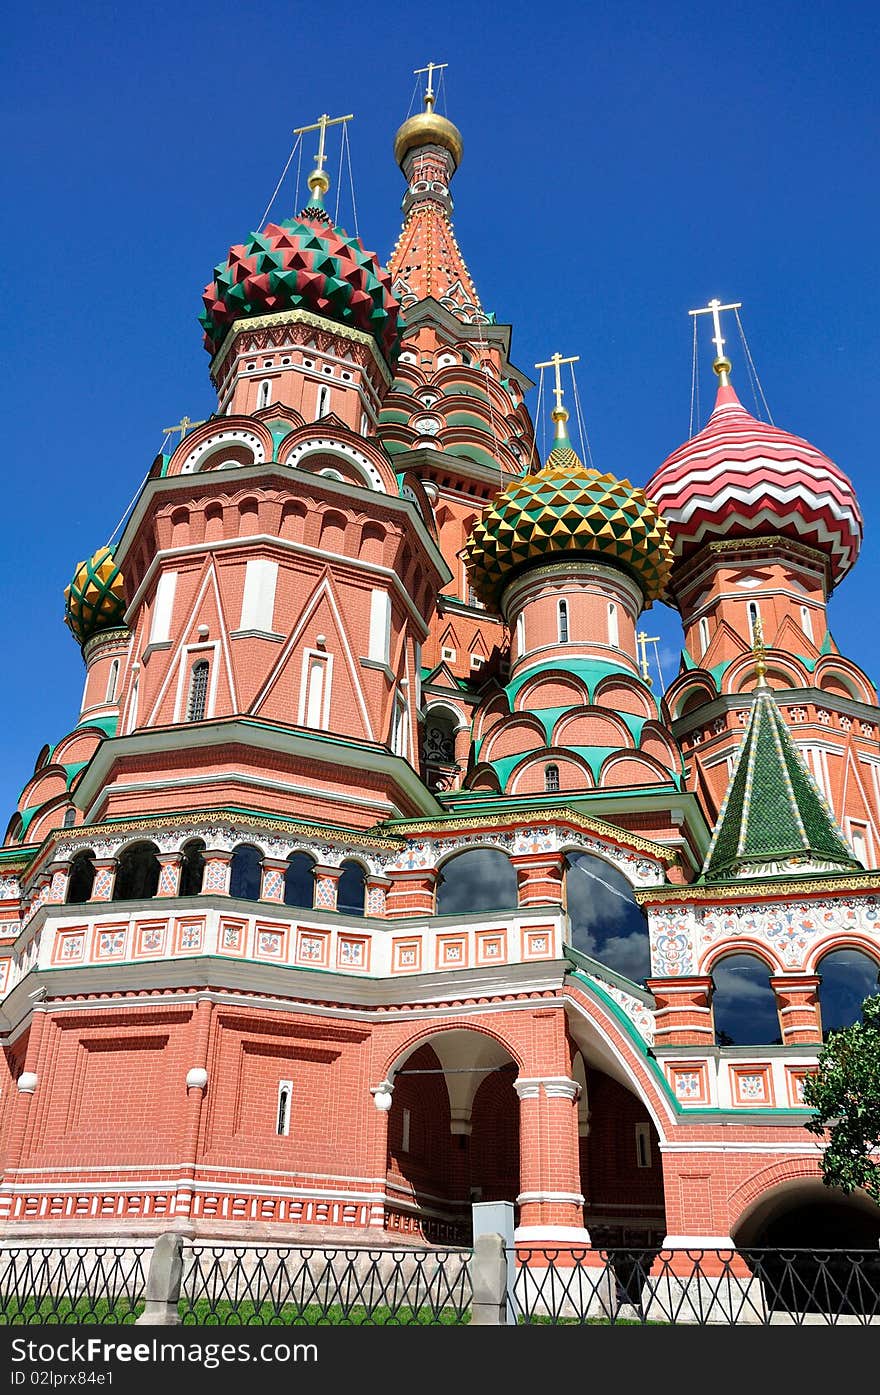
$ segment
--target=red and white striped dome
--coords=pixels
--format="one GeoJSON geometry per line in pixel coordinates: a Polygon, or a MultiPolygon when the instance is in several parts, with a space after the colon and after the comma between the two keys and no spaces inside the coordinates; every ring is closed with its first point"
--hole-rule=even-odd
{"type": "Polygon", "coordinates": [[[824,553],[829,558],[832,586],[836,585],[857,560],[864,524],[854,489],[846,475],[825,455],[803,439],[756,419],[743,407],[730,383],[722,381],[713,411],[705,428],[671,454],[643,488],[666,519],[677,559],[687,557],[709,541],[774,534],[796,539],[824,553]]]}

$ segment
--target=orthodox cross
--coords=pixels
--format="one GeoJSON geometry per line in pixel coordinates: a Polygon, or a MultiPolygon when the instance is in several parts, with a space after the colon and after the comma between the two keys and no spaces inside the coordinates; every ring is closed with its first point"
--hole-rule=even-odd
{"type": "Polygon", "coordinates": [[[192,421],[188,416],[184,415],[178,424],[163,429],[165,434],[168,435],[179,432],[181,442],[187,432],[205,423],[205,419],[201,421],[192,421]]]}
{"type": "Polygon", "coordinates": [[[309,181],[311,188],[311,180],[315,173],[320,174],[322,183],[327,177],[323,167],[326,159],[325,142],[327,128],[339,124],[343,124],[353,119],[353,114],[331,119],[328,114],[324,114],[314,123],[294,130],[293,134],[298,137],[316,129],[320,132],[319,139],[319,147],[316,157],[316,167],[309,181]]]}
{"type": "Polygon", "coordinates": [[[555,368],[555,386],[552,390],[556,398],[556,411],[562,411],[562,396],[564,391],[561,381],[561,366],[565,364],[572,364],[579,361],[579,356],[564,358],[557,352],[552,355],[550,360],[534,365],[536,369],[555,368]]]}
{"type": "Polygon", "coordinates": [[[695,316],[706,314],[712,314],[713,320],[714,334],[712,340],[716,348],[718,359],[724,358],[723,349],[725,341],[721,334],[721,326],[720,315],[722,311],[738,310],[742,306],[741,302],[724,305],[717,299],[710,300],[707,306],[699,309],[690,310],[688,315],[695,316]]]}
{"type": "Polygon", "coordinates": [[[426,110],[430,111],[433,107],[435,99],[432,80],[434,72],[440,72],[449,65],[446,63],[429,63],[424,67],[417,70],[413,70],[415,77],[427,73],[427,85],[424,98],[426,110]]]}
{"type": "Polygon", "coordinates": [[[649,667],[647,655],[647,645],[658,641],[659,637],[652,637],[648,635],[646,631],[637,631],[636,638],[640,653],[639,664],[642,679],[648,687],[652,687],[652,682],[649,672],[649,667]]]}

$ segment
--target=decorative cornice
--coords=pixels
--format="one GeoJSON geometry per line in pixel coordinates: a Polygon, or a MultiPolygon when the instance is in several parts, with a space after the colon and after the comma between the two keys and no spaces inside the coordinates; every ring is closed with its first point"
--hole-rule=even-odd
{"type": "Polygon", "coordinates": [[[389,820],[377,827],[400,829],[399,835],[406,840],[415,835],[428,834],[439,837],[468,829],[490,828],[497,833],[507,827],[517,827],[527,824],[565,824],[607,839],[618,845],[640,851],[668,865],[678,865],[679,855],[668,847],[644,838],[602,820],[579,814],[567,807],[563,806],[553,810],[529,811],[469,816],[452,816],[445,820],[389,820]]]}
{"type": "Polygon", "coordinates": [[[634,898],[641,905],[686,903],[693,902],[711,904],[721,901],[749,903],[797,899],[807,896],[814,897],[841,894],[851,892],[880,895],[880,872],[822,878],[748,881],[732,883],[694,884],[683,886],[672,885],[633,889],[634,898]]]}

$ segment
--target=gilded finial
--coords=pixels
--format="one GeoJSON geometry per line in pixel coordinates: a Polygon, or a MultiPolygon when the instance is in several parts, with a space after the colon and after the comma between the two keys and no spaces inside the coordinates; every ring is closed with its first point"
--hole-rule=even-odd
{"type": "Polygon", "coordinates": [[[430,62],[424,67],[413,72],[415,76],[427,74],[426,90],[424,94],[424,109],[427,114],[433,112],[436,96],[433,86],[433,73],[441,72],[449,65],[445,63],[436,63],[430,62]]]}
{"type": "Polygon", "coordinates": [[[721,326],[720,315],[722,311],[736,311],[742,306],[741,302],[723,305],[718,298],[714,298],[704,307],[687,312],[692,316],[707,314],[712,314],[714,332],[712,341],[716,349],[716,357],[713,363],[713,371],[718,375],[720,386],[728,386],[730,381],[731,362],[723,352],[725,341],[721,333],[721,326]]]}
{"type": "Polygon", "coordinates": [[[568,441],[568,433],[566,427],[570,415],[563,405],[562,400],[564,390],[561,381],[561,367],[565,364],[572,364],[579,361],[579,356],[564,358],[557,351],[551,356],[550,360],[535,364],[535,369],[553,368],[555,372],[555,384],[552,390],[556,399],[555,405],[551,413],[551,418],[555,424],[555,441],[568,441]]]}
{"type": "Polygon", "coordinates": [[[755,670],[756,686],[764,686],[766,674],[766,650],[764,640],[762,624],[760,616],[756,614],[752,629],[752,651],[755,662],[755,670]]]}
{"type": "Polygon", "coordinates": [[[294,130],[294,135],[299,136],[314,130],[319,130],[319,148],[315,158],[317,163],[307,178],[308,187],[313,197],[311,202],[320,205],[330,186],[330,178],[323,166],[326,160],[325,141],[327,127],[339,124],[343,124],[353,119],[353,113],[332,119],[325,113],[315,123],[294,130]]]}

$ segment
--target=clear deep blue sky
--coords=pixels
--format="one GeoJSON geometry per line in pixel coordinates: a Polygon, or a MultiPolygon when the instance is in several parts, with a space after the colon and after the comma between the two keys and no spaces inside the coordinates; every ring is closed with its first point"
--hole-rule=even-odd
{"type": "MultiPolygon", "coordinates": [[[[214,406],[196,315],[213,266],[259,219],[291,147],[291,129],[329,113],[355,112],[351,135],[359,224],[364,242],[386,260],[398,233],[403,183],[392,157],[393,134],[409,108],[414,68],[431,59],[448,61],[448,113],[464,132],[465,158],[454,183],[456,233],[486,306],[514,326],[513,359],[526,370],[556,349],[581,355],[579,381],[596,464],[642,483],[688,431],[691,361],[690,309],[715,295],[744,302],[744,324],[775,421],[824,448],[853,477],[867,518],[863,557],[829,609],[839,646],[880,680],[877,598],[880,587],[880,493],[876,481],[875,385],[878,378],[878,9],[871,3],[685,3],[434,3],[349,5],[284,3],[66,4],[51,1],[8,11],[0,97],[5,135],[3,210],[5,431],[0,714],[0,817],[4,826],[43,742],[58,740],[75,722],[84,673],[78,649],[62,623],[63,591],[77,562],[107,539],[162,442],[162,427],[183,415],[203,418],[214,406]]],[[[674,672],[675,615],[658,606],[647,618],[664,636],[667,682],[674,672]]],[[[739,345],[729,340],[742,399],[752,407],[739,345]]],[[[288,181],[272,213],[294,212],[295,190],[288,181]]],[[[711,348],[701,341],[705,409],[711,348]]],[[[340,219],[351,227],[350,199],[344,196],[340,219]]]]}

